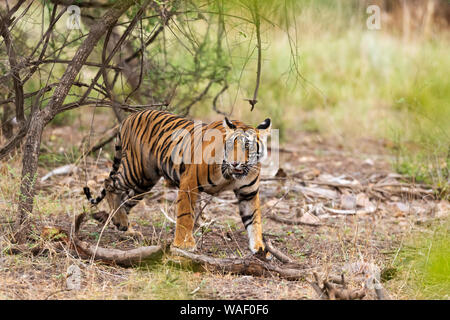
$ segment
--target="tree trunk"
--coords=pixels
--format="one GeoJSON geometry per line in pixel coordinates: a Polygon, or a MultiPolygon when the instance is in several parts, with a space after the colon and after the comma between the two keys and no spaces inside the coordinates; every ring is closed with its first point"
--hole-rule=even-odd
{"type": "Polygon", "coordinates": [[[26,138],[23,151],[24,152],[22,162],[22,178],[20,190],[20,195],[18,212],[18,216],[16,222],[16,229],[15,239],[17,243],[21,244],[26,242],[27,236],[29,234],[30,218],[32,211],[35,192],[36,175],[38,163],[39,152],[42,134],[45,124],[40,111],[39,113],[35,114],[31,120],[29,129],[26,138]]]}
{"type": "MultiPolygon", "coordinates": [[[[67,68],[53,94],[46,108],[31,115],[30,126],[27,134],[23,152],[22,182],[19,202],[18,215],[16,222],[16,230],[15,239],[19,244],[25,242],[30,228],[30,218],[33,208],[33,202],[34,198],[36,177],[42,132],[46,124],[53,119],[60,109],[76,77],[97,43],[110,27],[115,24],[120,16],[129,9],[135,0],[119,0],[104,15],[101,19],[90,28],[90,31],[85,41],[81,44],[67,68]]],[[[145,5],[150,1],[144,1],[145,5]]]]}

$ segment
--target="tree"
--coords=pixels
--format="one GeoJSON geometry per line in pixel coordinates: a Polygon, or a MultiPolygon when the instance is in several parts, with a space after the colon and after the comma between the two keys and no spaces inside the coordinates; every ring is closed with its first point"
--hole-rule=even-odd
{"type": "MultiPolygon", "coordinates": [[[[213,108],[217,113],[228,114],[217,106],[218,97],[225,92],[233,78],[231,72],[236,65],[232,58],[228,35],[229,29],[245,26],[244,30],[250,30],[251,37],[239,30],[253,48],[245,59],[242,68],[246,66],[251,56],[256,52],[256,78],[253,96],[248,100],[253,110],[256,103],[260,84],[262,56],[261,25],[264,20],[271,28],[277,24],[269,20],[263,13],[288,12],[289,0],[279,7],[268,1],[202,1],[156,0],[81,1],[59,0],[27,2],[20,0],[10,8],[7,1],[0,13],[0,34],[3,39],[7,63],[1,66],[6,72],[0,79],[4,110],[2,127],[7,127],[13,119],[18,124],[17,132],[0,148],[0,159],[4,158],[22,144],[22,179],[16,226],[15,241],[22,243],[26,241],[30,225],[30,216],[33,209],[38,161],[43,130],[58,114],[85,106],[107,107],[113,110],[118,120],[122,120],[126,112],[147,108],[167,109],[186,116],[195,104],[204,99],[214,90],[213,108]],[[40,12],[39,19],[45,21],[39,34],[36,30],[29,31],[32,35],[19,28],[19,20],[33,18],[33,12],[40,12]],[[69,16],[72,20],[77,13],[73,6],[74,2],[80,7],[82,29],[60,31],[69,16]],[[9,116],[12,102],[15,106],[14,119],[9,116]],[[83,75],[88,69],[95,76],[87,78],[83,75]],[[38,86],[39,90],[30,90],[38,86]]],[[[289,19],[283,18],[287,29],[289,19]]]]}

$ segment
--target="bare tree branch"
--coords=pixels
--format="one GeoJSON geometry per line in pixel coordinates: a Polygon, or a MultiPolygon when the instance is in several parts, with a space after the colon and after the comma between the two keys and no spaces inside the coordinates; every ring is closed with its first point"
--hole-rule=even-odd
{"type": "Polygon", "coordinates": [[[20,191],[22,196],[21,200],[19,204],[18,215],[16,222],[16,242],[21,243],[26,241],[29,228],[29,215],[32,211],[33,207],[33,200],[35,191],[34,184],[40,148],[42,132],[45,126],[59,111],[76,77],[97,43],[109,27],[116,23],[118,19],[134,2],[133,0],[119,0],[111,7],[97,23],[92,26],[87,37],[78,49],[63,75],[61,80],[47,106],[32,117],[29,130],[26,137],[22,165],[22,182],[20,191]]]}
{"type": "Polygon", "coordinates": [[[21,128],[24,124],[25,120],[24,111],[24,97],[23,86],[18,69],[16,68],[18,64],[17,57],[13,44],[12,38],[9,30],[9,26],[11,22],[8,15],[4,16],[4,15],[0,13],[0,35],[4,38],[5,44],[10,66],[13,79],[15,95],[16,117],[19,124],[21,128]]]}

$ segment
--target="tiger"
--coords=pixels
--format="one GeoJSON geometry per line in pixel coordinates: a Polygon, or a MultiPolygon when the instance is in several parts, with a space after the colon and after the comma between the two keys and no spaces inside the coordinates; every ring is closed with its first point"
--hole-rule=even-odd
{"type": "Polygon", "coordinates": [[[89,202],[95,206],[106,198],[110,208],[109,214],[114,225],[121,231],[131,230],[128,218],[130,211],[152,188],[163,177],[179,189],[176,204],[176,221],[175,234],[172,245],[182,249],[195,250],[195,241],[193,236],[195,205],[200,193],[204,192],[213,196],[225,190],[232,190],[237,198],[240,216],[248,237],[250,251],[254,254],[263,252],[269,258],[263,239],[259,191],[261,166],[262,161],[267,155],[267,141],[271,128],[271,119],[267,118],[255,128],[249,126],[238,120],[230,120],[226,117],[221,121],[216,121],[209,124],[190,120],[166,111],[152,110],[145,110],[130,115],[121,123],[116,140],[114,160],[111,172],[104,182],[104,187],[97,199],[92,197],[89,187],[84,187],[84,192],[89,202]]]}

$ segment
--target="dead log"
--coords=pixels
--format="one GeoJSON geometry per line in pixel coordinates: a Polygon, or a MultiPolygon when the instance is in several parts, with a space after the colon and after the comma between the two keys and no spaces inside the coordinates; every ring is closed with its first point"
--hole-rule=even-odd
{"type": "Polygon", "coordinates": [[[273,263],[270,263],[253,256],[246,258],[215,258],[200,254],[198,254],[180,249],[181,248],[171,247],[170,252],[175,255],[183,257],[188,259],[195,263],[202,265],[206,270],[227,273],[257,276],[265,276],[276,275],[282,278],[290,280],[300,280],[305,278],[305,269],[278,266],[273,263]]]}
{"type": "Polygon", "coordinates": [[[320,285],[320,281],[319,277],[316,272],[313,272],[314,281],[307,281],[312,287],[318,295],[319,299],[326,300],[351,300],[362,299],[366,294],[364,289],[358,290],[352,290],[348,288],[343,274],[341,275],[341,279],[336,279],[336,277],[332,277],[331,279],[325,279],[322,286],[320,285]],[[341,287],[336,286],[340,285],[341,287]]]}
{"type": "Polygon", "coordinates": [[[87,242],[80,240],[76,237],[73,237],[73,242],[76,247],[77,252],[86,257],[92,259],[110,264],[114,264],[125,267],[135,266],[147,262],[157,260],[161,257],[164,251],[163,247],[159,245],[153,246],[146,246],[128,250],[122,250],[98,247],[87,242]]]}
{"type": "Polygon", "coordinates": [[[86,214],[84,213],[78,215],[75,221],[75,231],[72,236],[72,243],[77,251],[82,257],[117,265],[127,267],[138,265],[142,263],[156,260],[161,258],[162,254],[166,251],[167,247],[161,245],[141,247],[129,250],[124,250],[105,248],[100,247],[81,240],[78,237],[78,233],[86,214]]]}

